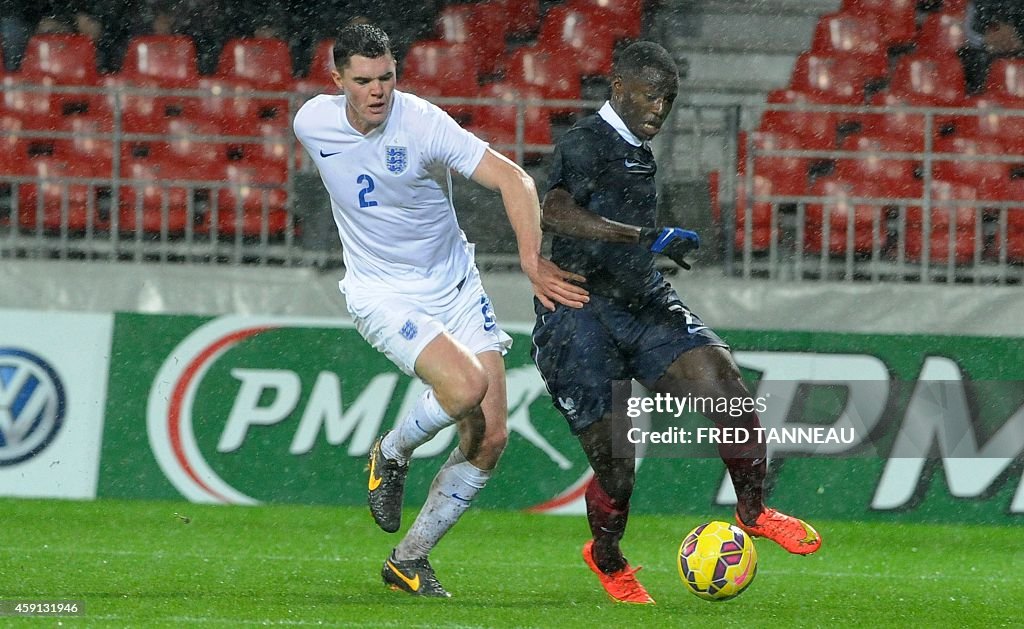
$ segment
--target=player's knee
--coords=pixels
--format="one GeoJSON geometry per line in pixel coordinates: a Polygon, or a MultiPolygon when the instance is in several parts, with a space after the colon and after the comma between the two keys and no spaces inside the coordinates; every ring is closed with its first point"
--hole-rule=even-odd
{"type": "Polygon", "coordinates": [[[486,372],[480,363],[474,360],[470,367],[459,371],[458,376],[446,384],[446,396],[450,405],[450,414],[457,418],[471,412],[480,407],[488,389],[488,381],[486,372]]]}

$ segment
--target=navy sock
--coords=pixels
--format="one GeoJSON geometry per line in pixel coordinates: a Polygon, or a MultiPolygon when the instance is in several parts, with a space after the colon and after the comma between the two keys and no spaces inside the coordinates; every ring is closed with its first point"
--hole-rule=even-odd
{"type": "Polygon", "coordinates": [[[608,574],[618,571],[627,565],[619,547],[619,542],[623,536],[628,518],[629,507],[628,500],[623,505],[607,494],[595,477],[589,484],[585,495],[587,507],[587,516],[594,540],[592,552],[593,558],[599,569],[608,574]]]}

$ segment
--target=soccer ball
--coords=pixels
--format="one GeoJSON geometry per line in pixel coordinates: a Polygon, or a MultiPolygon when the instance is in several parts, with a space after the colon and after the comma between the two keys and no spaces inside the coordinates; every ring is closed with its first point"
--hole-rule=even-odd
{"type": "Polygon", "coordinates": [[[679,550],[677,567],[683,583],[690,592],[705,600],[720,601],[731,599],[743,592],[755,578],[757,567],[757,553],[751,538],[736,526],[720,521],[712,521],[698,526],[685,537],[679,550]]]}

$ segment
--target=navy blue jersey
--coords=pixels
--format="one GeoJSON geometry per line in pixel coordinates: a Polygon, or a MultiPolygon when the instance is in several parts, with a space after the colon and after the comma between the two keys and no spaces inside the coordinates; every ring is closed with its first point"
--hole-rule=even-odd
{"type": "MultiPolygon", "coordinates": [[[[552,167],[547,190],[561,188],[570,193],[578,205],[606,218],[628,224],[646,227],[656,227],[657,195],[655,181],[656,165],[651,151],[646,145],[638,147],[627,142],[614,128],[595,113],[582,119],[566,132],[556,145],[552,167]]],[[[585,240],[556,235],[553,240],[552,261],[564,269],[587,277],[587,290],[593,293],[628,302],[638,301],[662,285],[662,277],[655,267],[653,253],[639,245],[585,240]]]]}

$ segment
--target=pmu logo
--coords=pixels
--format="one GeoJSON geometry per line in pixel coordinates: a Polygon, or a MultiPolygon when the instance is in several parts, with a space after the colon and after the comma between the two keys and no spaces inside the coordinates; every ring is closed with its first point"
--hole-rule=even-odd
{"type": "MultiPolygon", "coordinates": [[[[189,333],[169,355],[152,381],[147,408],[147,429],[151,450],[165,476],[182,495],[193,502],[255,504],[264,500],[329,502],[365,496],[365,458],[378,434],[417,403],[426,387],[420,380],[401,376],[385,356],[368,345],[350,323],[335,320],[229,316],[212,320],[189,333]]],[[[508,428],[516,448],[525,451],[540,482],[550,484],[575,480],[583,461],[582,453],[572,459],[566,455],[575,439],[557,423],[543,420],[534,413],[557,417],[533,364],[513,362],[507,371],[508,428]]],[[[452,427],[417,449],[416,458],[445,457],[459,438],[452,427]]],[[[550,496],[552,488],[524,482],[531,490],[516,500],[533,504],[550,496]]],[[[431,466],[418,466],[412,474],[426,473],[431,466]]]]}
{"type": "Polygon", "coordinates": [[[63,385],[54,369],[41,358],[27,351],[13,348],[0,348],[0,466],[16,464],[36,455],[50,444],[62,427],[66,409],[66,399],[63,385]]]}
{"type": "Polygon", "coordinates": [[[237,490],[217,474],[205,460],[192,426],[192,408],[196,400],[198,386],[215,361],[234,346],[247,339],[278,326],[268,325],[236,327],[222,319],[213,322],[187,338],[174,350],[171,360],[166,361],[159,372],[148,401],[147,426],[150,443],[158,463],[169,479],[185,497],[195,502],[257,504],[257,500],[237,490]]]}

